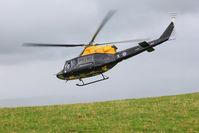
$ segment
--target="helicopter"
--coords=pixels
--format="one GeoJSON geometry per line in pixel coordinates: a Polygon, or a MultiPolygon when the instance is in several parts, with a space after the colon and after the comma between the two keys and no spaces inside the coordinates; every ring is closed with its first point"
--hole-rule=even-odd
{"type": "Polygon", "coordinates": [[[108,21],[114,15],[115,11],[109,11],[105,17],[97,30],[91,40],[88,44],[55,44],[33,43],[26,43],[22,44],[25,46],[42,47],[84,47],[84,49],[78,57],[71,59],[66,61],[64,66],[62,70],[58,73],[56,74],[57,78],[63,80],[67,81],[72,80],[78,80],[82,83],[80,84],[75,84],[78,86],[84,86],[95,83],[101,81],[109,79],[109,77],[108,77],[103,74],[111,69],[120,62],[134,56],[139,54],[145,51],[149,52],[153,52],[155,50],[154,47],[164,42],[169,40],[175,26],[174,24],[175,16],[172,16],[172,19],[170,23],[166,29],[163,33],[159,38],[152,41],[147,42],[146,40],[140,39],[131,40],[114,42],[102,43],[94,43],[94,41],[96,37],[104,26],[108,21]],[[117,52],[117,47],[112,44],[124,43],[128,43],[131,42],[139,42],[138,45],[121,51],[117,52]],[[85,78],[88,78],[93,76],[97,76],[98,75],[102,75],[101,79],[86,83],[82,80],[85,78]],[[107,45],[105,46],[102,45],[107,45]]]}

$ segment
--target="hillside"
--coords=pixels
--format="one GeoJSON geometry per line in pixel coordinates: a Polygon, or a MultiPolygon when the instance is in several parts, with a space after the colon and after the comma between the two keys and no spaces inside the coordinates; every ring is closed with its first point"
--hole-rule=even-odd
{"type": "Polygon", "coordinates": [[[30,133],[39,132],[103,132],[161,132],[177,132],[181,133],[184,132],[188,132],[192,133],[199,132],[199,93],[192,93],[194,94],[189,94],[174,96],[168,96],[151,98],[135,99],[102,102],[90,103],[83,104],[61,105],[50,106],[34,107],[5,108],[0,108],[0,132],[4,133],[9,132],[26,132],[30,133]]]}

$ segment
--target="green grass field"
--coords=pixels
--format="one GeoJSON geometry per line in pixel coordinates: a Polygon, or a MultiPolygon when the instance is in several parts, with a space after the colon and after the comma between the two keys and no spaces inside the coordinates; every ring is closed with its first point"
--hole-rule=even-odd
{"type": "Polygon", "coordinates": [[[135,99],[91,103],[82,104],[62,105],[35,107],[2,108],[0,108],[0,133],[5,133],[24,132],[28,133],[43,132],[61,133],[68,132],[104,132],[108,133],[133,132],[137,133],[146,132],[169,133],[173,132],[186,133],[195,133],[199,132],[199,93],[192,93],[194,94],[189,94],[174,96],[168,96],[151,98],[135,99]]]}

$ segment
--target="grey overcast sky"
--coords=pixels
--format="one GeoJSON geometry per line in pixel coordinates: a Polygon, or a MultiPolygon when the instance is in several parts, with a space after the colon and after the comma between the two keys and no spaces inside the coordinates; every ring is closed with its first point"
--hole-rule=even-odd
{"type": "MultiPolygon", "coordinates": [[[[32,102],[28,105],[44,104],[36,98],[46,98],[45,104],[72,103],[122,99],[144,97],[158,96],[187,93],[195,92],[199,92],[199,60],[199,55],[198,51],[199,47],[198,41],[199,29],[199,0],[182,1],[178,0],[138,0],[61,0],[0,0],[0,100],[7,99],[28,98],[32,98],[32,102]],[[103,82],[83,87],[76,87],[75,84],[79,81],[73,81],[66,83],[56,78],[54,74],[61,70],[65,61],[76,56],[81,52],[82,48],[33,48],[21,46],[23,42],[60,43],[85,43],[89,42],[107,12],[112,9],[116,9],[117,13],[113,17],[102,30],[96,39],[96,42],[116,41],[148,37],[155,39],[161,35],[170,22],[170,15],[173,11],[177,13],[175,36],[176,40],[166,42],[156,48],[155,52],[151,53],[144,52],[119,64],[109,72],[104,74],[111,78],[103,82]],[[48,102],[46,97],[52,97],[48,102]]],[[[137,45],[136,43],[117,45],[120,50],[137,45]]],[[[94,79],[86,79],[87,82],[94,79]]]]}

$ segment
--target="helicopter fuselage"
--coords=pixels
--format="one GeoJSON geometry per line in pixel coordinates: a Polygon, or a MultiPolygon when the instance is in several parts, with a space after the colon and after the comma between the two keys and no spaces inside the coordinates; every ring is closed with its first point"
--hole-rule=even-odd
{"type": "Polygon", "coordinates": [[[62,71],[57,74],[57,78],[64,80],[70,80],[86,78],[98,75],[103,73],[109,70],[115,66],[115,65],[123,60],[127,59],[140,53],[146,51],[151,52],[155,49],[152,48],[168,39],[159,39],[149,42],[143,42],[141,43],[137,46],[124,50],[114,53],[116,54],[99,53],[95,53],[78,57],[67,61],[66,62],[62,71]]]}

